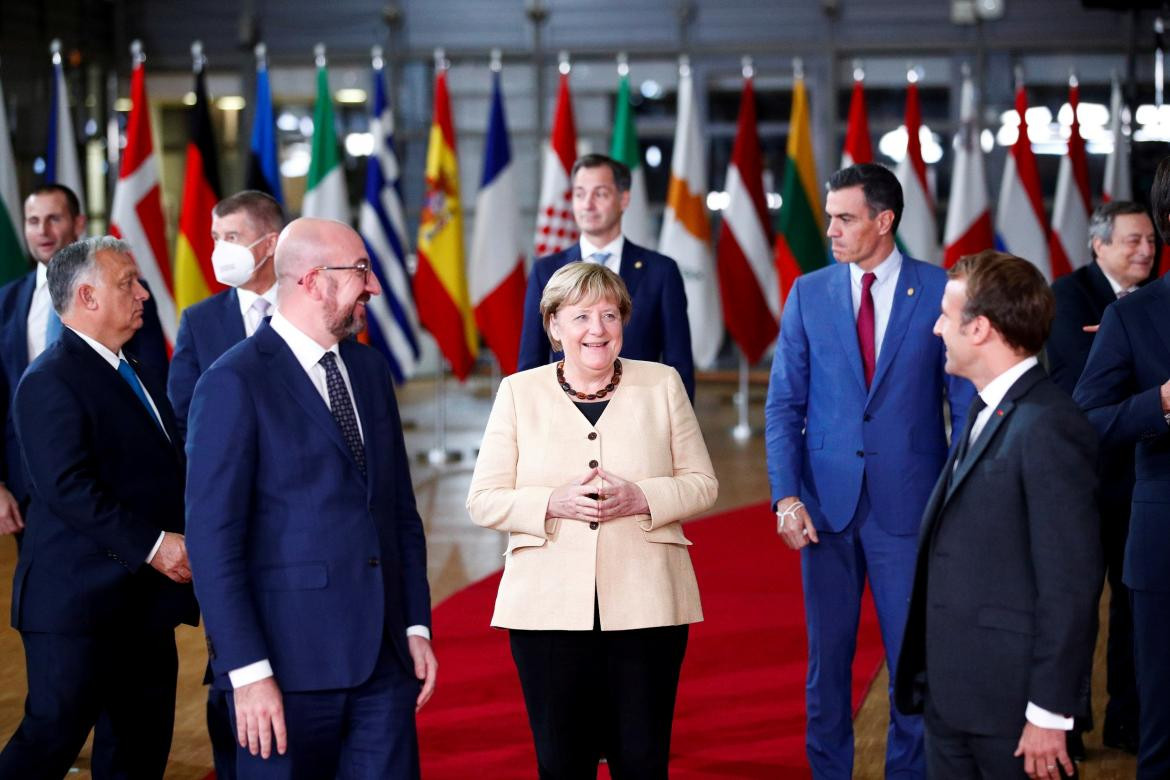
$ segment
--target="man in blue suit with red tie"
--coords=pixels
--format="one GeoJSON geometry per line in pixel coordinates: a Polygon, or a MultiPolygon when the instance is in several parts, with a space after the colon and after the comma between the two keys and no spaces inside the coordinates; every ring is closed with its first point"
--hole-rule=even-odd
{"type": "MultiPolygon", "coordinates": [[[[850,778],[853,761],[851,671],[861,600],[867,576],[877,609],[892,686],[912,588],[918,533],[924,507],[948,453],[944,410],[949,408],[952,426],[960,430],[975,389],[967,381],[944,374],[944,346],[931,334],[947,277],[943,270],[900,254],[894,239],[903,208],[902,190],[893,173],[876,164],[859,164],[839,171],[830,178],[826,207],[832,250],[838,264],[798,278],[785,304],[766,402],[766,445],[771,493],[780,535],[790,548],[800,550],[809,650],[806,750],[815,778],[850,778]]],[[[891,706],[886,759],[886,778],[922,778],[925,771],[921,717],[902,715],[891,706]]]]}
{"type": "MultiPolygon", "coordinates": [[[[276,276],[273,259],[277,237],[284,225],[283,209],[273,197],[259,191],[245,190],[223,199],[212,210],[211,236],[216,245],[211,258],[216,279],[229,288],[183,310],[169,374],[167,389],[181,435],[186,436],[188,410],[197,380],[224,352],[254,332],[276,305],[276,276]]],[[[231,730],[227,693],[221,688],[210,686],[207,705],[207,725],[212,748],[217,780],[235,780],[235,740],[231,730]]],[[[213,682],[209,664],[204,683],[213,682]]]]}
{"type": "Polygon", "coordinates": [[[229,690],[238,745],[236,767],[239,778],[416,778],[419,772],[415,712],[432,694],[437,666],[430,644],[430,604],[423,528],[416,507],[389,366],[377,352],[348,338],[364,327],[366,300],[381,292],[360,237],[345,224],[328,220],[298,219],[281,231],[275,254],[278,290],[277,312],[250,337],[228,350],[197,382],[188,418],[188,543],[196,589],[203,609],[215,684],[229,690]]]}
{"type": "Polygon", "coordinates": [[[577,159],[571,170],[573,215],[581,234],[580,242],[562,251],[537,260],[530,271],[525,300],[518,369],[525,370],[560,359],[560,353],[552,353],[540,316],[539,304],[545,286],[555,271],[571,262],[584,261],[604,264],[621,276],[626,285],[633,304],[631,319],[623,331],[622,357],[660,362],[673,366],[678,372],[690,397],[694,397],[694,368],[685,290],[681,274],[673,259],[634,244],[622,235],[621,218],[630,200],[631,172],[624,164],[600,154],[589,154],[577,159]]]}

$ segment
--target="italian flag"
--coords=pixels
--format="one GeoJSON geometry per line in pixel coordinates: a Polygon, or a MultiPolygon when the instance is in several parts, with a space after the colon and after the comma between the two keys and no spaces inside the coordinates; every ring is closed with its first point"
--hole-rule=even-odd
{"type": "Polygon", "coordinates": [[[317,93],[313,119],[314,131],[311,148],[311,159],[302,210],[302,216],[337,220],[348,224],[350,220],[350,211],[344,175],[340,162],[340,155],[326,67],[325,48],[319,44],[316,48],[317,82],[317,93]]]}

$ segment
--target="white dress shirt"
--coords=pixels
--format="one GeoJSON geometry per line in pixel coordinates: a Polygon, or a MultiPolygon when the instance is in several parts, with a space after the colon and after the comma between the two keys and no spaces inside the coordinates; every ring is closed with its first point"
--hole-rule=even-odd
{"type": "MultiPolygon", "coordinates": [[[[302,331],[276,310],[271,319],[270,326],[287,344],[297,361],[305,371],[325,403],[329,404],[328,389],[325,369],[319,362],[326,352],[333,353],[352,405],[354,392],[346,368],[336,343],[327,350],[302,331]]],[[[240,668],[229,671],[228,676],[234,689],[274,676],[270,660],[266,658],[240,668]]],[[[406,629],[407,636],[419,636],[430,640],[430,631],[425,625],[413,625],[406,629]]],[[[355,403],[354,414],[364,441],[360,418],[355,403]]]]}
{"type": "Polygon", "coordinates": [[[265,316],[271,315],[275,311],[277,286],[273,284],[268,290],[261,294],[240,288],[236,289],[238,302],[245,331],[245,336],[249,337],[256,331],[265,316]],[[263,298],[268,304],[264,314],[261,314],[256,304],[257,300],[263,298]]]}
{"type": "MultiPolygon", "coordinates": [[[[875,362],[880,356],[882,345],[892,309],[898,278],[902,264],[902,256],[899,250],[894,249],[891,254],[872,270],[876,277],[870,289],[874,305],[874,320],[875,362]]],[[[865,272],[857,263],[851,263],[849,268],[851,279],[851,294],[855,322],[859,313],[862,293],[862,278],[865,272]]]]}
{"type": "Polygon", "coordinates": [[[36,279],[27,319],[27,339],[28,359],[30,363],[38,357],[45,347],[46,332],[51,306],[51,299],[47,285],[47,265],[38,261],[36,271],[36,279]]]}
{"type": "MultiPolygon", "coordinates": [[[[1024,359],[999,375],[985,386],[979,395],[986,405],[978,414],[973,425],[968,444],[972,444],[977,441],[992,414],[1002,402],[1007,392],[1025,373],[1038,364],[1038,360],[1034,355],[1024,359]]],[[[1074,723],[1073,718],[1050,712],[1029,701],[1025,713],[1026,720],[1036,726],[1049,729],[1072,730],[1074,723]]]]}
{"type": "MultiPolygon", "coordinates": [[[[106,346],[85,334],[70,327],[70,329],[86,343],[117,372],[121,361],[126,359],[121,350],[116,354],[109,350],[106,346]]],[[[160,429],[167,435],[161,420],[161,416],[155,403],[149,391],[139,377],[139,382],[142,387],[143,392],[149,403],[160,429]]],[[[165,536],[165,531],[160,533],[155,543],[145,560],[147,564],[150,564],[162,543],[165,536]]],[[[119,381],[125,381],[119,374],[119,381]]],[[[42,343],[44,335],[42,326],[42,343]]],[[[44,268],[43,264],[39,267],[44,268]]]]}
{"type": "Polygon", "coordinates": [[[596,252],[610,253],[605,262],[605,266],[615,273],[620,273],[621,258],[624,247],[624,236],[620,233],[617,238],[602,247],[594,247],[583,234],[581,237],[579,243],[582,260],[589,262],[596,262],[592,257],[596,252]]]}
{"type": "Polygon", "coordinates": [[[1135,291],[1139,288],[1136,286],[1124,287],[1111,276],[1099,262],[1098,265],[1111,287],[1116,297],[1120,297],[1123,292],[1127,294],[1135,291]]]}

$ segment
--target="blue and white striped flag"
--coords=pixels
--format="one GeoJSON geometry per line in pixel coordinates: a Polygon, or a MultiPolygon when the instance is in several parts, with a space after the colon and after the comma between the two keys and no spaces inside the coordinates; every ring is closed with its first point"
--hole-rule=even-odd
{"type": "Polygon", "coordinates": [[[374,148],[368,160],[364,197],[360,208],[359,229],[367,248],[372,267],[382,287],[382,295],[372,297],[367,305],[367,324],[371,344],[383,352],[387,358],[396,381],[400,383],[411,376],[419,359],[419,327],[406,260],[406,224],[399,183],[400,169],[393,142],[393,119],[385,89],[384,64],[380,46],[373,49],[373,98],[370,131],[374,139],[374,148]]]}
{"type": "Polygon", "coordinates": [[[49,130],[43,182],[47,184],[61,184],[72,190],[78,197],[82,214],[86,213],[85,193],[68,99],[68,94],[63,73],[60,41],[54,39],[51,44],[53,75],[51,90],[49,130]]]}

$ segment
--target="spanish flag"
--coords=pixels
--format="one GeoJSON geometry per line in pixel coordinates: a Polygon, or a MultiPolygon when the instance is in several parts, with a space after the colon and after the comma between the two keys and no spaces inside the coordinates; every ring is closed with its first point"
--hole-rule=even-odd
{"type": "Polygon", "coordinates": [[[418,264],[414,279],[414,291],[421,323],[435,338],[456,377],[462,381],[468,376],[474,364],[478,345],[466,274],[455,133],[451,117],[445,65],[436,70],[433,117],[425,166],[426,196],[420,219],[417,247],[418,264]]]}
{"type": "Polygon", "coordinates": [[[797,276],[827,265],[823,212],[818,189],[807,97],[803,77],[798,73],[794,88],[786,162],[781,193],[782,199],[775,249],[775,261],[780,287],[781,302],[785,300],[797,276]]]}
{"type": "Polygon", "coordinates": [[[211,257],[214,245],[210,235],[212,210],[219,200],[220,191],[216,150],[208,108],[201,54],[196,54],[194,95],[196,100],[189,110],[190,129],[186,152],[185,173],[178,235],[175,252],[175,299],[177,314],[189,306],[226,288],[215,279],[211,263],[211,257]]]}

